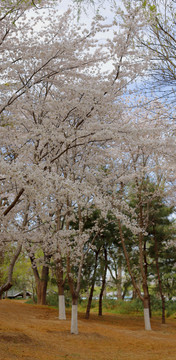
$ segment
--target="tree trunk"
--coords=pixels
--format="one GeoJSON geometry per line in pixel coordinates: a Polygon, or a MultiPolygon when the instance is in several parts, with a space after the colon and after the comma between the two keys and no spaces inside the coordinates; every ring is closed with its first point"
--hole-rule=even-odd
{"type": "Polygon", "coordinates": [[[49,267],[44,265],[42,269],[42,277],[40,281],[39,292],[40,295],[39,296],[40,302],[37,301],[37,303],[40,303],[42,305],[46,305],[46,295],[48,282],[49,268],[49,267]]]}
{"type": "MultiPolygon", "coordinates": [[[[35,264],[35,260],[34,256],[32,257],[30,257],[31,262],[34,275],[36,283],[37,300],[37,304],[44,305],[46,305],[46,295],[48,280],[49,268],[47,265],[43,265],[42,270],[41,279],[39,273],[35,264]]],[[[48,261],[47,262],[50,260],[50,256],[46,256],[44,253],[44,261],[48,261]]]]}
{"type": "Polygon", "coordinates": [[[151,330],[150,315],[149,307],[149,303],[148,294],[145,298],[145,294],[144,296],[144,302],[143,300],[144,308],[144,318],[145,330],[149,331],[151,330]]]}
{"type": "Polygon", "coordinates": [[[44,305],[46,305],[46,296],[47,284],[47,280],[39,280],[37,283],[37,304],[44,305]]]}
{"type": "Polygon", "coordinates": [[[65,295],[63,294],[64,295],[59,295],[59,319],[62,320],[66,320],[65,304],[65,295]]]}
{"type": "Polygon", "coordinates": [[[139,288],[133,275],[131,267],[128,253],[125,245],[125,241],[123,235],[121,224],[120,220],[118,220],[119,230],[122,246],[123,247],[124,253],[126,260],[128,269],[132,282],[133,285],[139,297],[143,303],[144,309],[144,316],[145,330],[151,330],[150,320],[149,311],[149,303],[147,287],[146,288],[147,282],[143,266],[143,256],[142,239],[142,235],[140,232],[139,237],[139,244],[140,260],[139,258],[141,272],[142,276],[142,282],[144,294],[144,296],[143,297],[139,288]]]}
{"type": "Polygon", "coordinates": [[[36,303],[35,295],[36,293],[35,280],[34,282],[32,277],[32,295],[33,303],[36,303]]]}
{"type": "Polygon", "coordinates": [[[12,286],[12,280],[13,270],[16,262],[21,252],[22,246],[21,242],[20,242],[13,257],[9,266],[8,274],[8,278],[6,283],[1,286],[0,287],[0,297],[1,297],[3,293],[9,290],[12,286]]]}
{"type": "Polygon", "coordinates": [[[133,301],[135,299],[137,299],[137,293],[135,288],[133,288],[133,292],[132,297],[133,301]]]}
{"type": "MultiPolygon", "coordinates": [[[[145,277],[147,281],[148,275],[148,264],[147,260],[146,247],[146,238],[144,241],[144,265],[145,277]]],[[[150,318],[152,317],[151,304],[150,300],[150,296],[148,287],[148,283],[146,281],[146,286],[148,295],[149,309],[150,318]]]]}
{"type": "Polygon", "coordinates": [[[118,300],[122,300],[122,266],[120,260],[118,263],[118,278],[117,293],[117,298],[118,300]]]}
{"type": "Polygon", "coordinates": [[[71,324],[71,334],[78,334],[78,309],[77,311],[78,304],[79,288],[80,282],[79,275],[78,278],[77,289],[75,289],[74,282],[74,281],[71,275],[70,258],[68,255],[67,260],[67,274],[69,286],[72,297],[72,305],[71,324]]]}
{"type": "Polygon", "coordinates": [[[99,297],[99,310],[98,315],[101,316],[102,316],[102,303],[103,295],[106,283],[106,277],[108,265],[107,256],[107,250],[108,249],[104,248],[104,256],[105,264],[103,277],[102,281],[102,285],[99,297]]]}
{"type": "MultiPolygon", "coordinates": [[[[56,274],[58,290],[58,295],[59,299],[58,303],[59,307],[59,312],[58,316],[60,320],[66,320],[65,304],[64,287],[65,282],[64,279],[63,265],[62,262],[61,252],[58,245],[58,249],[57,251],[60,256],[61,257],[57,260],[56,269],[56,274]]],[[[61,210],[62,209],[58,208],[56,214],[57,215],[56,220],[56,227],[57,231],[60,231],[62,227],[61,224],[61,210]]]]}
{"type": "Polygon", "coordinates": [[[71,323],[71,334],[78,334],[78,298],[76,297],[72,297],[72,306],[71,323]]]}
{"type": "MultiPolygon", "coordinates": [[[[8,291],[12,286],[12,279],[14,267],[17,260],[21,252],[22,248],[22,243],[21,240],[17,246],[15,253],[13,256],[9,266],[8,273],[8,277],[7,281],[4,285],[0,286],[0,297],[2,296],[3,292],[8,291]]],[[[29,204],[27,200],[26,208],[24,213],[24,217],[22,227],[24,229],[27,223],[28,219],[29,204]]],[[[10,206],[5,212],[8,213],[11,210],[7,210],[10,208],[11,209],[14,205],[12,207],[13,202],[10,206]]],[[[5,213],[3,214],[6,215],[5,213]]]]}
{"type": "Polygon", "coordinates": [[[142,301],[144,300],[140,290],[133,275],[131,267],[130,262],[129,256],[126,248],[125,241],[123,235],[122,228],[120,220],[118,220],[118,224],[119,228],[120,237],[124,254],[126,261],[127,266],[129,274],[131,278],[132,283],[138,295],[138,296],[141,300],[142,301]]]}
{"type": "Polygon", "coordinates": [[[62,283],[58,284],[58,288],[59,300],[59,319],[62,320],[66,320],[65,304],[64,286],[64,283],[60,284],[62,283]]]}
{"type": "Polygon", "coordinates": [[[155,260],[157,273],[159,289],[161,299],[162,303],[162,324],[165,324],[166,323],[165,314],[165,300],[162,289],[162,282],[160,274],[159,264],[158,259],[158,245],[155,233],[155,229],[154,228],[154,233],[155,249],[155,260]]]}
{"type": "Polygon", "coordinates": [[[23,292],[23,299],[26,299],[26,289],[24,289],[23,292]]]}
{"type": "Polygon", "coordinates": [[[60,258],[57,263],[56,275],[57,281],[58,290],[59,302],[59,319],[62,320],[66,320],[65,305],[64,287],[64,284],[65,282],[63,278],[64,277],[63,270],[62,261],[60,258]]]}
{"type": "Polygon", "coordinates": [[[93,295],[95,283],[96,277],[96,273],[98,262],[98,255],[100,251],[100,250],[99,248],[97,252],[96,250],[96,255],[95,259],[94,270],[92,279],[92,283],[90,292],[89,296],[88,301],[86,312],[85,318],[88,319],[89,319],[90,312],[91,306],[93,295]]]}
{"type": "Polygon", "coordinates": [[[145,330],[151,330],[150,317],[150,304],[148,288],[147,279],[145,272],[145,270],[143,266],[144,262],[144,256],[142,246],[142,240],[143,236],[141,232],[139,235],[139,243],[140,261],[140,266],[142,277],[142,284],[144,295],[143,301],[144,309],[144,318],[145,330]]]}
{"type": "MultiPolygon", "coordinates": [[[[147,262],[146,255],[146,251],[144,251],[144,236],[142,232],[143,231],[141,231],[138,236],[139,244],[139,261],[140,269],[142,277],[142,283],[144,295],[143,301],[144,307],[144,316],[145,330],[151,330],[150,317],[150,302],[148,289],[147,278],[147,274],[145,268],[145,266],[147,262]]],[[[143,212],[141,196],[141,192],[140,191],[138,195],[139,201],[139,212],[138,223],[141,229],[143,229],[143,212]]]]}

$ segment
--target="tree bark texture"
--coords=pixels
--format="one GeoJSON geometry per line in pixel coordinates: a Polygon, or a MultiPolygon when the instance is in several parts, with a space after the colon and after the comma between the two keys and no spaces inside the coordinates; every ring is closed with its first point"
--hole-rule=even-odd
{"type": "Polygon", "coordinates": [[[106,283],[106,277],[108,265],[107,254],[107,250],[104,246],[104,262],[105,260],[104,272],[102,280],[102,285],[99,297],[99,310],[98,315],[101,316],[102,316],[102,303],[103,295],[106,283]]]}
{"type": "Polygon", "coordinates": [[[80,280],[78,278],[77,282],[78,281],[76,289],[75,290],[74,281],[71,275],[70,257],[68,255],[67,260],[67,276],[70,290],[72,297],[72,307],[71,324],[71,334],[78,334],[78,330],[77,309],[78,300],[79,292],[79,284],[80,280]]]}
{"type": "MultiPolygon", "coordinates": [[[[139,261],[140,269],[142,277],[142,284],[144,296],[143,300],[144,308],[144,315],[145,329],[147,330],[151,330],[150,317],[150,302],[148,289],[147,276],[145,269],[145,265],[147,261],[146,257],[146,253],[144,257],[144,246],[143,248],[144,241],[144,237],[142,231],[141,231],[138,236],[139,246],[139,261]]],[[[143,229],[143,212],[141,196],[140,190],[138,195],[139,201],[139,210],[138,223],[141,229],[143,229]]]]}
{"type": "Polygon", "coordinates": [[[142,296],[139,288],[137,284],[133,275],[131,267],[129,258],[127,250],[125,245],[125,241],[123,235],[122,228],[120,220],[118,220],[118,224],[119,228],[120,237],[124,254],[126,261],[127,266],[129,274],[130,275],[133,286],[137,293],[137,294],[141,300],[142,301],[143,301],[143,297],[142,296]]]}
{"type": "Polygon", "coordinates": [[[145,307],[147,308],[144,307],[144,318],[145,330],[149,331],[151,330],[150,315],[149,308],[145,307]]]}
{"type": "MultiPolygon", "coordinates": [[[[34,275],[36,283],[37,300],[37,304],[44,305],[46,305],[46,295],[48,281],[49,269],[50,268],[46,265],[44,265],[43,264],[41,278],[40,276],[37,268],[35,264],[35,259],[34,257],[30,257],[31,262],[34,275]]],[[[45,255],[44,256],[44,261],[47,261],[47,263],[50,259],[50,257],[45,255]]]]}
{"type": "Polygon", "coordinates": [[[120,261],[118,263],[118,277],[117,292],[117,298],[118,300],[122,300],[122,265],[120,261]]]}
{"type": "MultiPolygon", "coordinates": [[[[22,248],[22,244],[21,240],[18,244],[15,252],[10,263],[8,271],[8,275],[7,282],[4,284],[0,286],[0,299],[2,296],[3,292],[8,291],[12,286],[12,279],[14,267],[17,260],[21,252],[22,248]]],[[[22,229],[24,229],[26,225],[28,220],[29,202],[27,200],[26,208],[24,213],[24,217],[22,227],[22,229]]],[[[23,193],[22,189],[21,191],[21,195],[23,193]]],[[[11,205],[15,202],[16,204],[15,199],[14,201],[11,205]]],[[[11,209],[14,205],[10,208],[11,209]]]]}
{"type": "MultiPolygon", "coordinates": [[[[144,258],[144,268],[146,280],[148,277],[148,265],[147,261],[146,248],[146,240],[144,240],[144,252],[143,250],[144,258]]],[[[149,306],[149,310],[150,318],[152,317],[151,304],[150,300],[150,296],[148,286],[148,281],[146,286],[147,288],[148,298],[149,306]]]]}
{"type": "Polygon", "coordinates": [[[78,332],[78,310],[77,299],[73,299],[72,304],[72,308],[71,323],[71,334],[76,334],[77,336],[78,332]]]}
{"type": "Polygon", "coordinates": [[[65,298],[64,293],[63,295],[59,295],[59,319],[62,320],[66,320],[65,304],[65,298]]]}
{"type": "Polygon", "coordinates": [[[89,296],[88,301],[86,312],[85,318],[88,319],[89,319],[91,306],[93,295],[95,283],[96,277],[96,272],[98,264],[98,255],[100,251],[100,250],[99,248],[97,252],[96,250],[95,262],[94,266],[94,270],[92,278],[92,282],[89,296]]]}
{"type": "Polygon", "coordinates": [[[144,268],[144,257],[142,245],[143,235],[141,232],[139,235],[139,244],[140,264],[140,268],[142,276],[142,284],[144,296],[143,300],[144,308],[144,316],[145,330],[151,330],[150,317],[149,300],[149,295],[148,288],[147,279],[144,268]]]}
{"type": "Polygon", "coordinates": [[[6,291],[7,291],[11,288],[13,284],[12,283],[13,270],[16,262],[21,252],[22,248],[22,243],[20,242],[13,257],[9,266],[8,273],[8,278],[6,283],[1,286],[0,287],[0,296],[2,296],[2,294],[6,291]]]}
{"type": "Polygon", "coordinates": [[[4,216],[6,216],[16,204],[23,193],[24,192],[24,188],[22,188],[19,192],[14,200],[8,207],[4,212],[4,216]]]}
{"type": "Polygon", "coordinates": [[[149,309],[149,301],[147,287],[147,280],[145,276],[145,272],[143,266],[144,257],[143,259],[142,237],[142,233],[139,234],[139,248],[140,258],[139,260],[140,264],[140,268],[142,276],[142,283],[144,295],[143,297],[139,288],[133,275],[127,250],[125,245],[125,241],[123,235],[120,219],[118,222],[120,237],[125,257],[127,265],[128,270],[132,281],[133,286],[142,302],[143,302],[144,310],[144,316],[145,330],[151,330],[150,319],[150,315],[148,319],[149,309]]]}
{"type": "Polygon", "coordinates": [[[61,258],[57,263],[56,274],[58,290],[59,300],[59,318],[60,320],[64,320],[66,319],[65,306],[64,286],[65,283],[63,269],[62,262],[61,258]]]}
{"type": "Polygon", "coordinates": [[[163,294],[162,286],[162,282],[160,274],[159,264],[158,257],[159,257],[158,254],[158,244],[157,239],[155,235],[155,228],[154,230],[154,234],[155,250],[155,260],[157,273],[159,289],[161,299],[162,303],[162,324],[165,324],[166,323],[165,314],[165,298],[163,294]]]}

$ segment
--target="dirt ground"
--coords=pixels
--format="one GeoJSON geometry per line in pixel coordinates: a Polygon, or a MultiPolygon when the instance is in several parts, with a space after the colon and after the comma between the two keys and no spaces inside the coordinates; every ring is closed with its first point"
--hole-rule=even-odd
{"type": "Polygon", "coordinates": [[[79,314],[79,335],[70,335],[70,314],[68,314],[68,320],[64,321],[58,320],[56,310],[40,306],[34,306],[26,304],[22,301],[8,300],[0,300],[0,360],[101,360],[176,360],[176,320],[167,320],[167,325],[161,325],[160,319],[156,319],[152,320],[152,332],[147,332],[143,330],[143,319],[140,317],[132,317],[125,315],[105,315],[101,317],[92,314],[90,320],[85,320],[83,314],[79,314]]]}

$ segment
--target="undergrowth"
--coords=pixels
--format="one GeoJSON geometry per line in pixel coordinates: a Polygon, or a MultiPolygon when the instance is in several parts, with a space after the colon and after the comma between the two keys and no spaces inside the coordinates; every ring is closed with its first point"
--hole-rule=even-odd
{"type": "MultiPolygon", "coordinates": [[[[107,313],[116,314],[139,314],[143,315],[143,305],[140,299],[128,300],[128,301],[112,299],[103,299],[103,312],[107,313]]],[[[151,296],[151,308],[152,314],[156,316],[160,316],[162,311],[161,300],[157,299],[153,296],[151,296]]],[[[175,317],[176,313],[176,301],[170,300],[172,301],[166,301],[165,308],[166,306],[166,317],[171,317],[169,316],[175,317]]],[[[58,297],[57,293],[51,293],[47,295],[47,305],[58,308],[58,297]]],[[[82,300],[80,299],[79,303],[78,308],[80,312],[86,312],[87,300],[82,300]]],[[[98,300],[93,299],[91,308],[91,312],[98,313],[98,300]]],[[[66,308],[71,308],[71,300],[70,296],[66,296],[66,308]]],[[[34,303],[32,299],[25,301],[29,304],[34,303]]]]}

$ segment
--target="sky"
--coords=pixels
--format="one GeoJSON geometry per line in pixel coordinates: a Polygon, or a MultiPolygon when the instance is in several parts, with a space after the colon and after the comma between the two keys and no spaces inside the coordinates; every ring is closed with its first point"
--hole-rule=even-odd
{"type": "MultiPolygon", "coordinates": [[[[111,23],[113,20],[113,12],[111,9],[111,0],[107,0],[101,1],[101,6],[95,6],[92,4],[86,2],[86,1],[82,4],[80,8],[79,7],[74,1],[75,0],[57,0],[56,3],[57,14],[59,15],[63,15],[70,7],[74,15],[74,23],[80,26],[80,24],[85,24],[86,27],[89,27],[93,18],[94,17],[95,17],[97,13],[100,14],[107,19],[106,23],[111,23]]],[[[34,11],[32,10],[31,9],[28,15],[29,17],[34,15],[34,11]]],[[[116,3],[120,5],[121,1],[122,0],[116,0],[116,3]]],[[[41,8],[39,11],[41,15],[41,8]]],[[[47,13],[46,9],[44,12],[47,13]]],[[[40,25],[39,23],[39,27],[40,29],[40,25]]]]}
{"type": "MultiPolygon", "coordinates": [[[[92,20],[96,15],[97,13],[101,15],[107,19],[103,23],[109,24],[113,22],[113,12],[111,9],[111,0],[101,0],[101,6],[97,4],[96,7],[92,4],[85,0],[81,6],[79,12],[79,6],[72,0],[56,0],[56,6],[57,12],[55,12],[55,15],[63,15],[70,7],[72,11],[74,19],[74,24],[79,27],[81,24],[85,28],[90,29],[92,20]]],[[[106,33],[97,33],[96,37],[99,42],[103,43],[108,38],[113,37],[113,29],[106,33]]],[[[39,14],[43,13],[43,17],[42,21],[38,21],[38,24],[35,26],[32,28],[40,31],[42,26],[46,26],[47,21],[43,21],[47,14],[47,10],[41,10],[39,7],[39,14]]],[[[112,67],[111,61],[109,63],[102,65],[102,71],[110,70],[112,67]]],[[[36,8],[32,10],[30,10],[27,17],[30,19],[31,15],[35,17],[36,8]]],[[[116,4],[120,5],[121,0],[116,0],[116,4]]]]}
{"type": "MultiPolygon", "coordinates": [[[[93,16],[95,16],[97,10],[98,8],[98,12],[102,14],[103,16],[107,16],[109,18],[111,17],[112,19],[112,12],[110,9],[111,6],[110,1],[106,0],[105,0],[101,2],[101,6],[97,4],[96,6],[92,4],[87,1],[83,2],[80,8],[80,21],[86,23],[90,21],[93,16]]],[[[62,0],[60,1],[58,0],[58,4],[59,12],[61,13],[68,9],[68,7],[72,7],[70,8],[75,9],[75,14],[78,14],[78,9],[79,9],[78,5],[73,2],[75,1],[69,0],[62,0]]],[[[115,2],[119,3],[120,6],[121,1],[119,0],[115,2]]]]}

